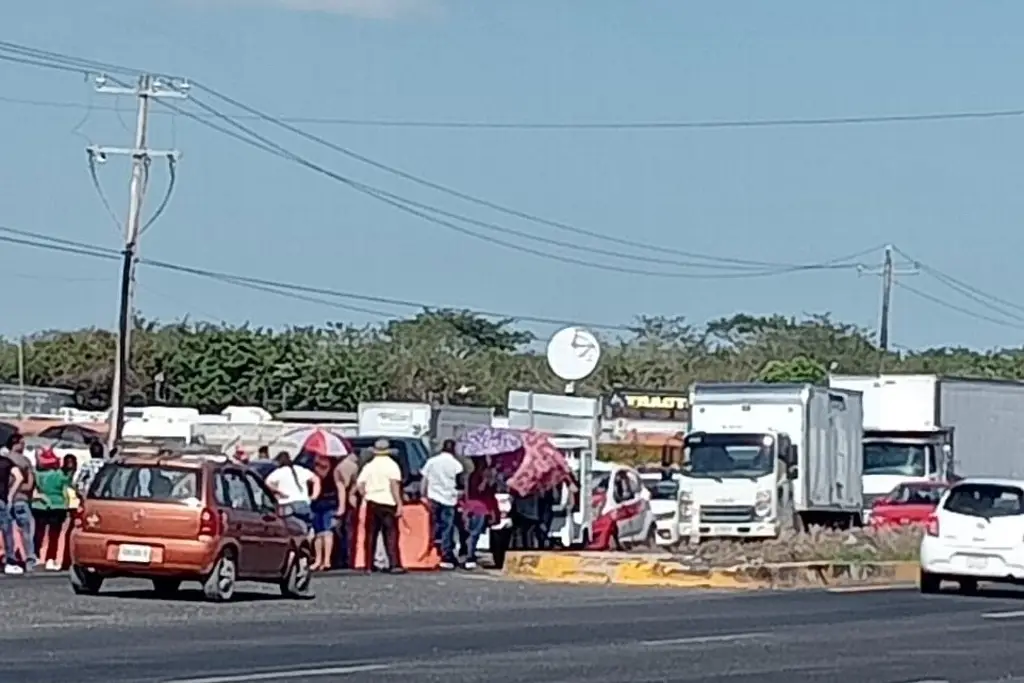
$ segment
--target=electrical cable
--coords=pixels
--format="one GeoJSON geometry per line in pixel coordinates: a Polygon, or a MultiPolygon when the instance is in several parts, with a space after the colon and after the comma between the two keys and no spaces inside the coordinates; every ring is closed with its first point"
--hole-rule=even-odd
{"type": "MultiPolygon", "coordinates": [[[[546,259],[593,269],[645,276],[690,279],[730,279],[775,276],[804,271],[855,268],[862,264],[842,263],[880,248],[879,246],[824,263],[793,265],[774,264],[774,269],[753,270],[753,265],[740,265],[706,264],[645,257],[620,253],[534,235],[452,212],[409,199],[339,174],[321,165],[311,161],[272,141],[199,100],[192,98],[193,103],[245,133],[245,136],[203,119],[196,119],[192,113],[165,102],[160,104],[221,133],[331,178],[393,207],[430,222],[480,240],[546,259]],[[498,232],[512,234],[523,238],[556,246],[624,259],[634,259],[644,262],[665,263],[682,267],[737,271],[727,273],[703,274],[643,270],[587,261],[535,249],[501,239],[482,235],[464,227],[440,218],[433,214],[447,217],[498,232]]],[[[768,262],[749,262],[753,264],[763,264],[768,262]]]]}
{"type": "Polygon", "coordinates": [[[957,305],[901,282],[897,280],[893,282],[894,286],[910,293],[922,299],[952,311],[958,312],[975,319],[1016,330],[1024,330],[1024,325],[1014,323],[986,315],[962,306],[957,305]]]}
{"type": "MultiPolygon", "coordinates": [[[[215,271],[169,262],[140,258],[138,263],[145,266],[265,291],[270,290],[282,290],[271,292],[286,296],[296,294],[331,297],[367,303],[422,310],[458,310],[490,318],[512,319],[523,322],[550,325],[578,324],[593,329],[624,332],[636,331],[633,326],[578,321],[540,316],[520,315],[482,310],[465,307],[435,304],[396,298],[368,295],[239,275],[215,271]]],[[[119,261],[123,256],[121,251],[0,225],[0,239],[0,243],[16,244],[35,248],[103,259],[119,261]]],[[[385,317],[397,315],[374,309],[362,308],[358,312],[385,317]]],[[[315,299],[304,299],[314,303],[337,304],[315,299]]]]}
{"type": "MultiPolygon", "coordinates": [[[[614,258],[695,268],[717,269],[710,264],[688,263],[619,253],[533,235],[444,210],[408,199],[336,174],[293,153],[240,124],[232,118],[201,102],[196,103],[211,115],[232,125],[274,150],[264,149],[326,175],[400,210],[471,237],[547,259],[580,266],[643,276],[695,278],[740,278],[773,276],[802,271],[854,267],[859,264],[840,264],[837,260],[816,264],[784,264],[703,254],[616,238],[506,207],[459,191],[374,160],[287,124],[204,85],[198,83],[196,87],[260,119],[283,127],[287,130],[362,162],[433,189],[527,220],[629,247],[662,253],[666,252],[709,261],[724,269],[719,264],[729,263],[732,271],[760,268],[758,272],[735,272],[717,275],[672,273],[626,268],[565,257],[498,239],[486,237],[464,227],[421,212],[428,212],[488,229],[573,250],[586,251],[614,258]]],[[[0,48],[14,49],[34,57],[58,60],[62,66],[72,65],[82,68],[100,68],[128,73],[141,73],[135,69],[76,57],[0,41],[0,48]]],[[[164,106],[206,125],[210,124],[191,113],[161,102],[164,106]]],[[[251,141],[232,136],[251,145],[251,141]]]]}
{"type": "MultiPolygon", "coordinates": [[[[536,121],[493,121],[396,119],[282,115],[275,116],[281,121],[298,125],[338,126],[371,128],[451,130],[542,131],[634,131],[699,130],[837,126],[934,122],[1018,118],[1024,115],[1024,109],[1001,109],[996,110],[947,111],[912,114],[876,115],[800,118],[639,121],[571,122],[536,121]]],[[[19,105],[61,109],[81,109],[85,105],[70,101],[46,100],[0,96],[0,102],[19,105]]],[[[239,120],[260,121],[261,117],[248,114],[234,116],[239,120]]],[[[96,110],[118,112],[117,106],[97,106],[96,110]]]]}
{"type": "Polygon", "coordinates": [[[952,276],[911,256],[901,249],[894,247],[894,251],[909,262],[915,267],[957,292],[994,312],[1016,321],[1024,323],[1024,306],[1018,304],[982,290],[952,276]]]}

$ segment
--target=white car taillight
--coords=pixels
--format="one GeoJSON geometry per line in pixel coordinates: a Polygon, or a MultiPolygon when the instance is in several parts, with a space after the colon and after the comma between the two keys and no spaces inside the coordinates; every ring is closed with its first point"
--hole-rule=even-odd
{"type": "Polygon", "coordinates": [[[939,522],[938,517],[933,515],[934,516],[929,517],[926,523],[926,528],[925,530],[927,535],[933,537],[939,537],[939,522]]]}

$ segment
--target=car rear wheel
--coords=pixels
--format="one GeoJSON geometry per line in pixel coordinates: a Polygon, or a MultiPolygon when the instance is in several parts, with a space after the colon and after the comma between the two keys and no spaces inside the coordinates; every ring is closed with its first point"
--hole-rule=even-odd
{"type": "Polygon", "coordinates": [[[215,602],[226,602],[231,600],[234,594],[237,577],[237,566],[234,557],[226,551],[218,559],[209,575],[203,581],[202,589],[206,599],[215,602]]]}
{"type": "Polygon", "coordinates": [[[154,591],[159,597],[168,598],[176,595],[181,585],[181,581],[176,579],[160,578],[152,580],[154,591]]]}
{"type": "Polygon", "coordinates": [[[921,570],[919,578],[919,584],[920,592],[924,594],[935,594],[940,592],[941,578],[934,574],[921,570]]]}
{"type": "Polygon", "coordinates": [[[293,555],[289,562],[287,571],[280,584],[282,595],[287,598],[296,599],[312,599],[314,595],[312,588],[312,574],[309,553],[307,549],[302,549],[293,555]]]}
{"type": "Polygon", "coordinates": [[[104,580],[102,576],[94,572],[90,572],[78,565],[73,565],[70,570],[69,574],[71,586],[74,593],[80,595],[95,595],[100,592],[104,580]]]}

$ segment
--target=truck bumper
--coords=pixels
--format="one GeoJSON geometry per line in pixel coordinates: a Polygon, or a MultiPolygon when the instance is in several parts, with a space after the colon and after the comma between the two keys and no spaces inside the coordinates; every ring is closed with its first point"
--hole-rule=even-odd
{"type": "Polygon", "coordinates": [[[697,526],[686,522],[681,523],[679,529],[681,538],[685,540],[696,535],[702,538],[756,538],[763,539],[779,537],[779,523],[775,520],[749,523],[735,524],[701,524],[697,526]]]}

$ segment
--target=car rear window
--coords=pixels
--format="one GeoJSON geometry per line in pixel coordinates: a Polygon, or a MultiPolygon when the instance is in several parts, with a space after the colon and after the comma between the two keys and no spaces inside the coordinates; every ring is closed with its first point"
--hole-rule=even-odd
{"type": "Polygon", "coordinates": [[[189,503],[198,499],[200,488],[200,473],[198,469],[181,468],[159,465],[129,465],[110,463],[99,472],[88,493],[89,499],[108,500],[124,500],[163,503],[189,503]]]}
{"type": "Polygon", "coordinates": [[[1015,516],[1024,514],[1024,490],[1015,486],[975,483],[966,483],[955,486],[950,492],[943,507],[948,511],[959,514],[986,518],[1015,516]]]}

